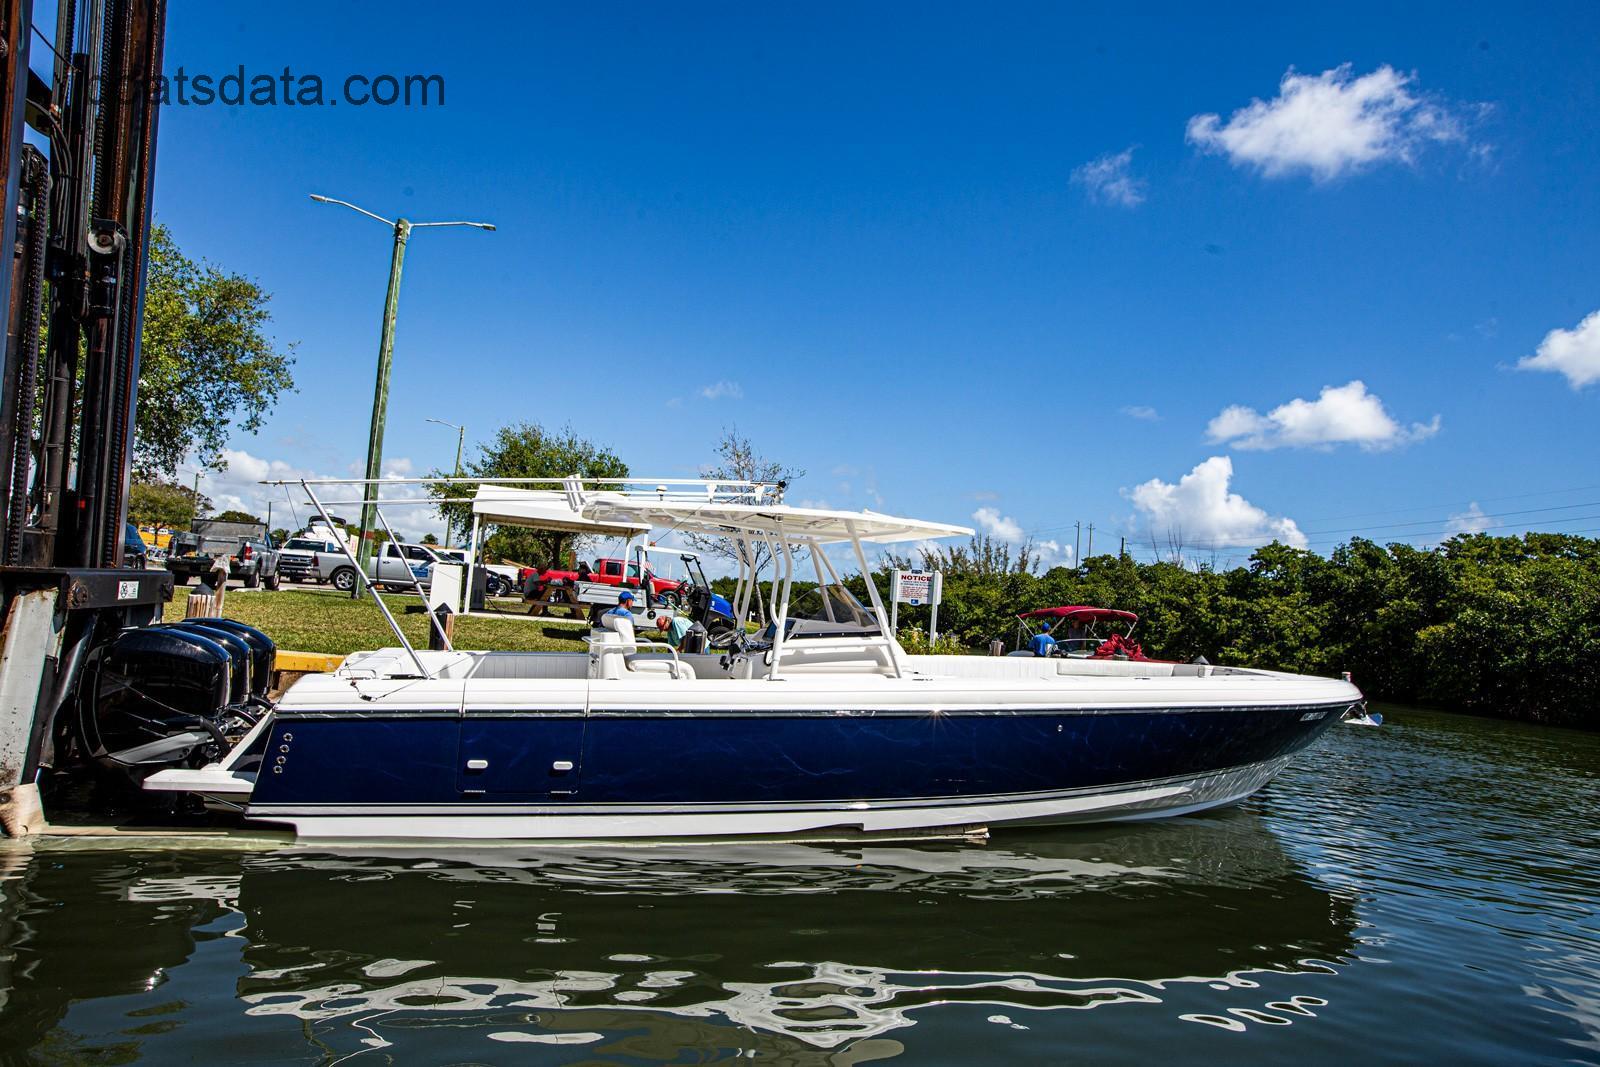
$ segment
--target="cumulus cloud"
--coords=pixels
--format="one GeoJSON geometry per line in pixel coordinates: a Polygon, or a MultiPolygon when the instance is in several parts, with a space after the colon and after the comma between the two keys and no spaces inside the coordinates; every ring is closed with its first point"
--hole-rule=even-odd
{"type": "Polygon", "coordinates": [[[1415,77],[1386,65],[1356,78],[1349,63],[1316,75],[1299,74],[1291,67],[1280,82],[1278,95],[1270,100],[1255,99],[1223,121],[1218,114],[1197,114],[1188,121],[1187,139],[1203,151],[1225,154],[1234,165],[1254,167],[1269,178],[1304,172],[1323,182],[1385,162],[1412,162],[1419,149],[1428,143],[1465,142],[1467,137],[1463,122],[1449,107],[1414,92],[1415,77]]]}
{"type": "Polygon", "coordinates": [[[739,383],[728,380],[720,380],[714,383],[704,386],[699,390],[699,394],[703,399],[713,401],[720,399],[738,400],[743,398],[743,390],[739,383]]]}
{"type": "Polygon", "coordinates": [[[973,513],[972,518],[982,532],[996,539],[1010,543],[1020,543],[1024,538],[1023,530],[1017,522],[1008,516],[1002,515],[998,509],[993,507],[981,507],[973,513]]]}
{"type": "Polygon", "coordinates": [[[1072,173],[1071,179],[1074,184],[1081,186],[1092,201],[1126,207],[1135,207],[1144,201],[1146,185],[1144,181],[1131,176],[1130,169],[1134,149],[1131,147],[1119,153],[1103,155],[1076,168],[1072,173]]]}
{"type": "Polygon", "coordinates": [[[1144,405],[1123,406],[1120,410],[1122,415],[1145,421],[1159,421],[1161,417],[1157,410],[1152,407],[1144,405]]]}
{"type": "MultiPolygon", "coordinates": [[[[266,519],[269,500],[272,505],[272,526],[293,531],[308,525],[316,512],[298,486],[285,488],[260,485],[262,481],[289,480],[362,476],[359,469],[341,474],[321,473],[280,460],[256,456],[243,450],[228,449],[221,453],[227,469],[203,474],[199,485],[202,495],[210,498],[216,511],[238,509],[266,519]]],[[[432,508],[419,504],[398,504],[384,507],[382,512],[399,537],[415,541],[429,531],[442,539],[444,528],[442,520],[432,508]]],[[[362,494],[359,486],[315,486],[318,497],[324,500],[354,500],[362,494]]],[[[407,457],[386,459],[381,475],[386,478],[414,477],[415,464],[407,457]]],[[[421,499],[428,495],[421,485],[385,486],[382,495],[385,500],[421,499]]],[[[330,507],[331,513],[354,522],[359,518],[359,506],[330,507]]]]}
{"type": "Polygon", "coordinates": [[[1053,540],[1033,541],[1032,548],[1037,557],[1039,566],[1046,571],[1057,566],[1070,566],[1072,561],[1072,547],[1053,540]]]}
{"type": "Polygon", "coordinates": [[[1073,549],[1054,540],[1031,540],[1017,521],[993,507],[981,507],[972,514],[972,519],[980,531],[996,540],[1015,546],[1028,545],[1041,567],[1047,570],[1053,566],[1071,565],[1073,549]]]}
{"type": "Polygon", "coordinates": [[[1600,310],[1585,317],[1575,329],[1552,329],[1545,337],[1533,355],[1525,357],[1516,364],[1517,369],[1557,372],[1565,376],[1573,389],[1579,389],[1600,380],[1600,310]]]}
{"type": "Polygon", "coordinates": [[[1472,501],[1465,512],[1454,514],[1449,517],[1445,531],[1447,536],[1484,532],[1495,524],[1495,518],[1483,512],[1476,501],[1472,501]]]}
{"type": "Polygon", "coordinates": [[[1208,440],[1244,450],[1266,450],[1284,447],[1330,448],[1339,444],[1354,443],[1369,451],[1383,450],[1422,440],[1435,435],[1440,427],[1440,416],[1405,427],[1392,418],[1377,395],[1368,392],[1362,380],[1354,380],[1343,386],[1324,386],[1316,400],[1294,399],[1263,414],[1245,405],[1230,405],[1210,421],[1205,432],[1208,440]]]}
{"type": "Polygon", "coordinates": [[[1174,485],[1155,477],[1125,493],[1157,536],[1174,535],[1191,544],[1218,546],[1249,546],[1277,539],[1294,547],[1304,547],[1308,540],[1292,519],[1272,516],[1229,489],[1234,470],[1229,456],[1216,456],[1203,461],[1174,485]]]}

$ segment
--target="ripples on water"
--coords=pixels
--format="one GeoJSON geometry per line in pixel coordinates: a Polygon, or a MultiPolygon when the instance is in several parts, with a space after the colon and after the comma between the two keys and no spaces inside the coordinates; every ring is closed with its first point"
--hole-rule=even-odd
{"type": "Polygon", "coordinates": [[[538,850],[526,847],[268,851],[99,848],[58,844],[0,853],[0,1054],[4,1062],[259,1061],[386,1063],[698,1063],[745,1058],[797,1064],[1137,1061],[1224,1056],[1233,1061],[1419,1060],[1492,1063],[1600,1063],[1600,936],[1599,737],[1393,709],[1383,730],[1341,728],[1249,805],[1230,812],[1143,825],[1001,835],[986,845],[538,850]]]}

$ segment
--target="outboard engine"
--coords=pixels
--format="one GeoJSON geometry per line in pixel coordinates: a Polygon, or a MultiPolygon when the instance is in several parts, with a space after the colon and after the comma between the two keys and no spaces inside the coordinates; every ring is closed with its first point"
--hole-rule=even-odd
{"type": "Polygon", "coordinates": [[[271,706],[265,696],[276,654],[273,642],[258,630],[226,620],[210,619],[124,630],[90,654],[79,690],[79,726],[85,754],[105,766],[136,772],[174,765],[199,766],[218,759],[241,738],[271,706]]]}
{"type": "Polygon", "coordinates": [[[214,629],[223,630],[240,638],[250,647],[252,663],[250,693],[256,700],[266,702],[275,668],[276,645],[269,636],[258,629],[232,619],[220,618],[196,618],[185,622],[214,629]]]}
{"type": "Polygon", "coordinates": [[[203,625],[193,625],[193,620],[187,620],[183,623],[172,624],[170,628],[207,639],[219,645],[228,653],[230,660],[230,685],[228,697],[224,704],[243,705],[248,701],[251,693],[253,659],[251,647],[241,638],[227,631],[203,625]]]}

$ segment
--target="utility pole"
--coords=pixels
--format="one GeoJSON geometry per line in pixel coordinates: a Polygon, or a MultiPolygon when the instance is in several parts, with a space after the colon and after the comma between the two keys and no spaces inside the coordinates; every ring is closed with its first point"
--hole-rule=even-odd
{"type": "Polygon", "coordinates": [[[1087,528],[1088,534],[1088,553],[1092,558],[1093,552],[1093,534],[1095,527],[1093,523],[1090,523],[1087,528]]]}
{"type": "MultiPolygon", "coordinates": [[[[456,429],[458,433],[458,443],[453,473],[453,477],[458,478],[462,477],[462,455],[463,451],[465,427],[434,418],[426,418],[426,422],[432,423],[456,429]]],[[[443,548],[451,548],[451,530],[449,521],[447,519],[444,544],[443,548]]]]}
{"type": "MultiPolygon", "coordinates": [[[[358,562],[363,572],[367,570],[372,550],[370,538],[375,522],[378,481],[381,477],[382,457],[399,290],[404,257],[412,229],[433,226],[466,226],[492,231],[496,228],[490,223],[464,221],[413,223],[404,218],[390,220],[347,202],[311,193],[313,201],[344,206],[392,227],[394,238],[389,277],[380,336],[380,346],[372,416],[370,428],[358,545],[358,562]]],[[[351,598],[361,597],[364,582],[357,581],[352,588],[351,598]]]]}
{"type": "Polygon", "coordinates": [[[1080,568],[1082,560],[1081,553],[1081,539],[1082,535],[1081,522],[1074,521],[1075,532],[1074,559],[1074,570],[1080,568]]]}
{"type": "Polygon", "coordinates": [[[198,489],[200,483],[201,471],[197,469],[195,473],[194,483],[192,493],[192,518],[191,523],[200,517],[200,499],[198,489]]]}
{"type": "Polygon", "coordinates": [[[1119,560],[1126,557],[1126,537],[1124,536],[1120,537],[1119,550],[1119,560]]]}
{"type": "MultiPolygon", "coordinates": [[[[372,551],[368,534],[374,529],[378,492],[377,479],[381,478],[383,444],[386,426],[387,399],[392,367],[393,341],[404,256],[412,226],[408,220],[401,218],[393,223],[394,239],[389,277],[381,328],[377,373],[368,444],[358,547],[358,562],[364,573],[368,569],[372,551]]],[[[357,581],[352,588],[352,597],[359,597],[363,582],[357,581]]]]}

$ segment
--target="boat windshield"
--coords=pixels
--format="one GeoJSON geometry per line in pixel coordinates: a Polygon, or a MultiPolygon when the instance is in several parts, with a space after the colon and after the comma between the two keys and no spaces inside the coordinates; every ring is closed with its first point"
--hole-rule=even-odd
{"type": "Polygon", "coordinates": [[[797,595],[789,605],[789,637],[810,636],[854,636],[877,635],[880,631],[875,615],[844,586],[836,583],[828,583],[797,595]]]}

